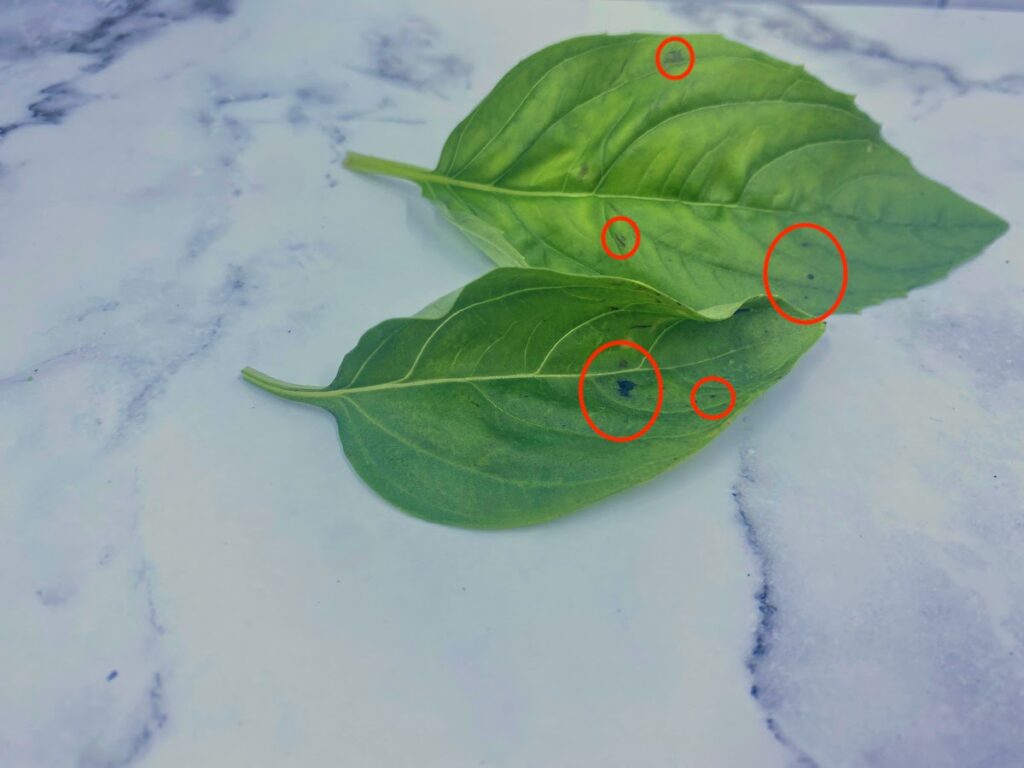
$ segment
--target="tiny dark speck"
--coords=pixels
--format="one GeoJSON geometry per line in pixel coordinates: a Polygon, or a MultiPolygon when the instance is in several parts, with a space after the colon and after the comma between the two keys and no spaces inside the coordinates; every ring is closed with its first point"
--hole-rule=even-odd
{"type": "Polygon", "coordinates": [[[106,681],[109,682],[114,680],[118,675],[118,671],[116,670],[112,670],[106,677],[106,681]]]}
{"type": "Polygon", "coordinates": [[[628,363],[625,359],[620,359],[618,363],[618,368],[623,368],[627,367],[628,363]]]}
{"type": "Polygon", "coordinates": [[[617,380],[618,392],[622,397],[630,397],[630,392],[637,386],[633,381],[626,379],[620,379],[622,380],[617,380]]]}
{"type": "Polygon", "coordinates": [[[811,243],[806,241],[805,241],[801,243],[801,247],[803,248],[807,248],[810,247],[811,243]]]}
{"type": "Polygon", "coordinates": [[[816,279],[813,273],[808,273],[807,275],[807,279],[812,280],[816,279]]]}

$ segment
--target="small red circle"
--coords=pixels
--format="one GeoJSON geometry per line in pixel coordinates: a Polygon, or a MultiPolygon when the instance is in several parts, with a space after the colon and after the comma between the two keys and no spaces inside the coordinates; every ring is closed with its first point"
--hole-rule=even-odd
{"type": "Polygon", "coordinates": [[[670,80],[679,80],[683,79],[689,75],[694,67],[695,59],[695,52],[689,41],[682,37],[676,36],[671,36],[664,39],[657,48],[655,58],[657,68],[661,75],[670,80]],[[690,60],[686,69],[680,75],[670,75],[664,68],[661,61],[662,52],[665,46],[671,42],[678,42],[685,46],[688,51],[690,60]]]}
{"type": "Polygon", "coordinates": [[[823,321],[836,311],[840,305],[847,289],[848,277],[848,266],[845,253],[839,241],[829,230],[822,226],[811,222],[803,222],[791,225],[778,234],[769,247],[763,264],[763,280],[767,297],[777,313],[790,322],[803,325],[810,325],[823,321]],[[805,319],[793,317],[782,309],[771,292],[769,281],[769,265],[772,254],[780,241],[789,233],[802,228],[813,229],[826,235],[838,251],[842,267],[842,276],[840,289],[836,299],[832,306],[822,314],[816,317],[805,319]]]}
{"type": "Polygon", "coordinates": [[[607,255],[613,259],[624,260],[631,258],[638,251],[641,236],[639,227],[631,218],[624,216],[615,216],[607,221],[604,226],[601,233],[601,243],[607,255]],[[618,254],[612,251],[607,242],[607,236],[610,229],[611,225],[619,221],[623,221],[629,224],[633,230],[635,235],[635,241],[633,246],[629,251],[624,254],[618,254]]]}
{"type": "Polygon", "coordinates": [[[732,384],[725,378],[717,376],[707,376],[700,379],[695,383],[690,392],[690,402],[691,406],[697,415],[706,420],[719,420],[725,418],[734,410],[736,403],[736,393],[732,384]],[[699,408],[696,402],[696,396],[698,391],[704,384],[711,382],[716,382],[725,386],[729,393],[730,397],[730,402],[725,411],[715,414],[710,414],[703,411],[699,408]]]}
{"type": "Polygon", "coordinates": [[[615,340],[603,344],[591,353],[582,367],[578,383],[578,397],[581,411],[587,423],[593,431],[606,440],[623,443],[632,441],[642,436],[653,426],[660,414],[662,408],[664,393],[664,386],[661,371],[652,355],[640,345],[630,340],[615,340]],[[640,352],[651,365],[656,377],[658,391],[656,404],[652,415],[649,420],[639,431],[627,436],[614,436],[603,431],[594,423],[586,407],[584,390],[586,375],[592,362],[604,351],[615,346],[627,346],[640,352]]]}

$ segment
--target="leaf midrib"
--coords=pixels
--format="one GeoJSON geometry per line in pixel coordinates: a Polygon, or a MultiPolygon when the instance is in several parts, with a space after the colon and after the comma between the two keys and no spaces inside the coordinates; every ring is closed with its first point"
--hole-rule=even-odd
{"type": "MultiPolygon", "coordinates": [[[[758,207],[745,204],[689,200],[677,197],[646,196],[621,193],[606,193],[597,191],[569,192],[558,190],[523,190],[456,178],[412,164],[349,152],[344,160],[346,167],[359,172],[395,177],[422,184],[451,188],[453,193],[460,188],[480,192],[513,197],[619,200],[631,200],[662,204],[677,204],[696,208],[703,207],[740,210],[773,215],[804,216],[823,213],[831,217],[863,224],[874,224],[912,229],[946,229],[967,228],[996,230],[1005,228],[1005,223],[990,213],[990,221],[935,221],[923,222],[887,220],[883,218],[869,219],[829,209],[814,209],[800,210],[758,207]]],[[[813,146],[820,143],[832,143],[834,139],[823,142],[814,142],[805,146],[813,146]]],[[[871,142],[871,139],[852,139],[845,140],[871,142]]]]}
{"type": "MultiPolygon", "coordinates": [[[[557,374],[544,374],[536,371],[518,374],[501,374],[482,376],[448,377],[385,382],[378,384],[336,389],[320,389],[291,384],[274,379],[250,368],[245,368],[242,374],[248,381],[274,394],[291,399],[299,398],[305,400],[338,399],[371,392],[387,391],[417,387],[450,384],[475,384],[479,382],[548,379],[579,379],[579,373],[557,374]]],[[[683,369],[758,347],[759,343],[731,349],[712,357],[671,366],[659,367],[662,372],[683,369]]],[[[589,379],[648,371],[650,367],[636,367],[588,374],[589,379]]]]}
{"type": "Polygon", "coordinates": [[[682,198],[636,195],[621,193],[547,191],[541,190],[522,190],[457,179],[425,169],[413,166],[417,172],[408,171],[403,177],[412,181],[515,197],[554,198],[617,200],[628,200],[664,204],[678,204],[697,208],[702,207],[730,209],[775,215],[805,216],[818,213],[825,213],[832,217],[864,224],[877,224],[908,228],[998,228],[1000,223],[983,221],[965,222],[909,222],[881,219],[867,219],[829,209],[813,210],[800,210],[758,207],[744,204],[686,200],[682,198]]]}

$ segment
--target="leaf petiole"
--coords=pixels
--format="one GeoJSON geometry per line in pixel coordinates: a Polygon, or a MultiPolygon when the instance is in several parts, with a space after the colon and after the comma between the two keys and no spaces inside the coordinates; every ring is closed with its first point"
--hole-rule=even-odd
{"type": "Polygon", "coordinates": [[[419,182],[437,181],[440,177],[428,169],[413,165],[348,151],[343,162],[344,167],[357,172],[384,175],[419,182]]]}

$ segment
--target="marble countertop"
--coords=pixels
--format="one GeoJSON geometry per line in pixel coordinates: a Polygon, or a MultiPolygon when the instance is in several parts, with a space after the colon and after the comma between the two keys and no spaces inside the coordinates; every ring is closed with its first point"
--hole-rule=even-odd
{"type": "Polygon", "coordinates": [[[0,721],[0,766],[6,768],[216,766],[702,766],[1024,766],[1024,261],[1024,54],[1024,14],[954,10],[623,2],[258,2],[254,0],[71,0],[0,4],[0,721]],[[515,61],[547,44],[574,34],[635,31],[721,32],[807,69],[857,99],[920,169],[1009,220],[1010,233],[946,280],[854,316],[839,316],[799,367],[698,456],[652,482],[554,524],[498,534],[430,526],[395,510],[364,486],[341,455],[334,423],[320,412],[274,401],[239,379],[246,364],[302,382],[326,382],[363,330],[386,318],[409,314],[491,267],[410,185],[355,176],[340,166],[348,149],[432,166],[449,131],[515,61]]]}

